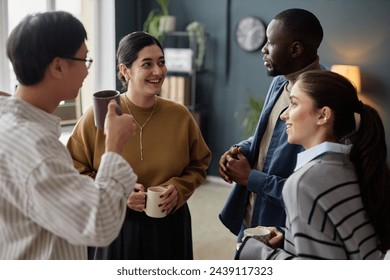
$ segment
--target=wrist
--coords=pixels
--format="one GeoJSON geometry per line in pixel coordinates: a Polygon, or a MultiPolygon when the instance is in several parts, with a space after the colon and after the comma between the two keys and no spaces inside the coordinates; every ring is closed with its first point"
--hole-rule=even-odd
{"type": "Polygon", "coordinates": [[[122,153],[123,149],[123,145],[120,144],[116,141],[110,141],[110,139],[108,138],[106,138],[105,148],[105,152],[114,152],[120,154],[122,153]]]}

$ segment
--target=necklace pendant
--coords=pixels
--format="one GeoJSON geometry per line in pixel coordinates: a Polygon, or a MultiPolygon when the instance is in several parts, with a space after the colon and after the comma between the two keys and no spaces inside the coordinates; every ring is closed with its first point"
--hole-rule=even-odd
{"type": "Polygon", "coordinates": [[[151,118],[153,114],[155,111],[157,103],[157,99],[155,97],[155,101],[153,109],[149,116],[146,120],[142,126],[137,122],[129,107],[127,103],[127,96],[125,95],[124,99],[127,110],[129,111],[130,115],[132,115],[135,123],[138,127],[140,130],[140,151],[141,161],[143,161],[144,160],[143,155],[143,129],[151,118]]]}
{"type": "Polygon", "coordinates": [[[140,147],[141,161],[143,161],[143,127],[140,127],[140,147]]]}

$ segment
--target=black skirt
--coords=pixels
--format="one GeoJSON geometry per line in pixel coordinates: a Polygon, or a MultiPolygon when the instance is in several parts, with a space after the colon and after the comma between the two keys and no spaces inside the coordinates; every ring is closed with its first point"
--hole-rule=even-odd
{"type": "Polygon", "coordinates": [[[184,204],[182,207],[172,214],[168,215],[164,218],[154,218],[148,217],[143,211],[142,213],[127,209],[126,217],[121,230],[118,236],[108,247],[88,248],[88,255],[89,259],[102,260],[192,260],[193,256],[191,218],[188,205],[184,204]]]}

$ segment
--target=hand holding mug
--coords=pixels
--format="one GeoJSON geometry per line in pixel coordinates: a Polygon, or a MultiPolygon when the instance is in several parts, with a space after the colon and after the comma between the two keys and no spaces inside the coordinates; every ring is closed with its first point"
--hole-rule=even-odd
{"type": "Polygon", "coordinates": [[[167,186],[155,186],[149,187],[146,194],[147,198],[146,199],[146,203],[144,211],[148,216],[156,218],[160,218],[164,217],[172,212],[177,205],[178,199],[178,194],[176,189],[172,184],[167,186]]]}
{"type": "Polygon", "coordinates": [[[178,193],[174,185],[168,185],[166,190],[163,194],[162,192],[162,198],[161,203],[163,212],[165,212],[168,214],[170,214],[174,209],[177,205],[178,199],[178,193]]]}
{"type": "Polygon", "coordinates": [[[244,235],[242,239],[242,242],[248,236],[250,236],[260,241],[274,249],[278,248],[282,248],[283,244],[283,238],[284,234],[276,229],[276,227],[267,227],[259,226],[255,228],[249,228],[245,230],[244,231],[244,235]]]}
{"type": "Polygon", "coordinates": [[[244,230],[243,242],[247,237],[252,237],[258,240],[267,245],[271,245],[269,244],[269,240],[271,239],[271,232],[268,228],[261,226],[257,226],[259,227],[252,228],[248,228],[244,230]]]}
{"type": "Polygon", "coordinates": [[[145,213],[150,217],[157,218],[162,218],[166,216],[168,212],[164,211],[163,212],[162,202],[164,198],[163,198],[162,194],[168,190],[164,187],[160,186],[152,186],[147,189],[146,196],[146,201],[144,209],[145,213]]]}
{"type": "Polygon", "coordinates": [[[278,231],[275,227],[266,227],[267,229],[271,231],[271,237],[268,242],[270,247],[271,247],[274,249],[278,248],[282,248],[284,240],[284,235],[283,233],[278,231]]]}
{"type": "Polygon", "coordinates": [[[137,127],[134,121],[133,117],[127,114],[118,115],[116,110],[117,108],[117,104],[115,100],[111,100],[108,106],[108,111],[105,119],[104,128],[104,132],[106,136],[105,142],[106,144],[106,152],[110,151],[112,152],[121,153],[123,149],[125,144],[129,139],[136,134],[137,127]]]}
{"type": "Polygon", "coordinates": [[[95,126],[100,129],[104,129],[104,124],[107,112],[108,112],[108,104],[109,104],[111,100],[115,100],[118,105],[117,106],[117,114],[121,116],[122,113],[120,109],[120,95],[119,91],[113,90],[102,90],[104,91],[99,91],[93,94],[93,102],[94,118],[95,126]]]}
{"type": "Polygon", "coordinates": [[[136,184],[133,190],[128,197],[127,204],[128,208],[129,208],[135,211],[140,212],[144,211],[146,200],[146,195],[145,188],[142,184],[136,183],[136,184]]]}

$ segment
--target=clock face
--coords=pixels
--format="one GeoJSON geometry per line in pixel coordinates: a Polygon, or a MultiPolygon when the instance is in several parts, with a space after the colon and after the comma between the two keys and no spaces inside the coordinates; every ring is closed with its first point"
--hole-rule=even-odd
{"type": "Polygon", "coordinates": [[[266,36],[266,27],[264,23],[259,19],[255,17],[249,16],[240,20],[237,26],[236,31],[236,39],[238,44],[243,50],[251,52],[258,50],[263,46],[266,36]]]}

